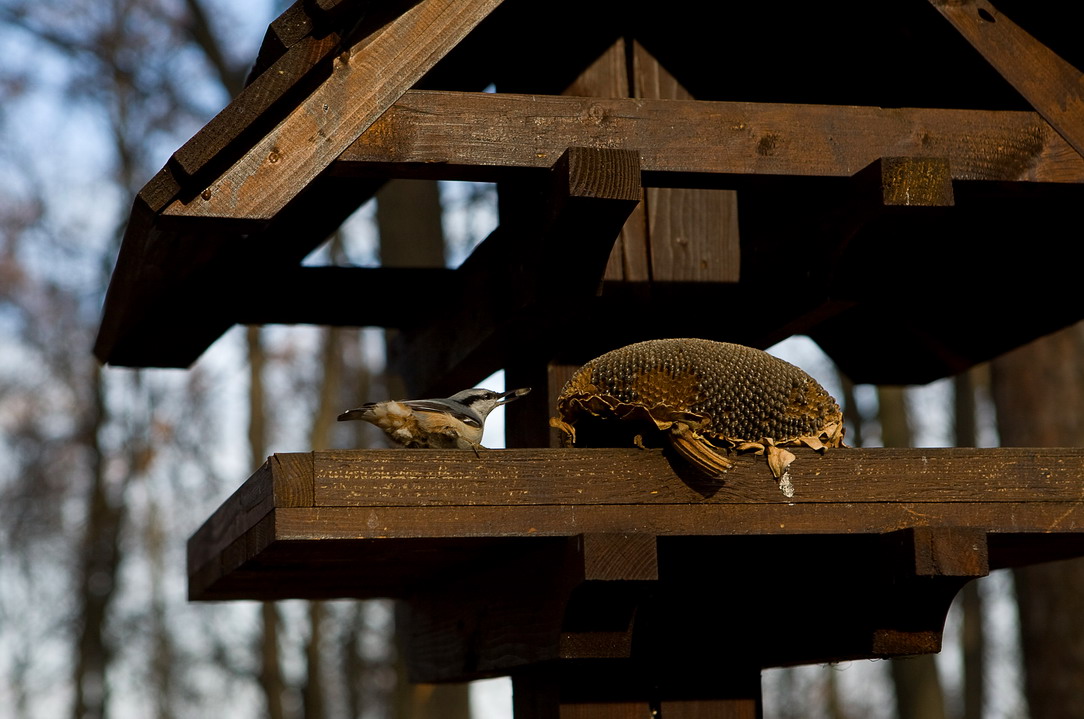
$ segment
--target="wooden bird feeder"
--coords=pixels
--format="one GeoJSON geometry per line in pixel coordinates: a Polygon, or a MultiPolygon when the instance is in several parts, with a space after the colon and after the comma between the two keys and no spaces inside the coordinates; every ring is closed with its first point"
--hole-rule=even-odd
{"type": "Polygon", "coordinates": [[[546,420],[569,369],[613,347],[648,338],[694,336],[766,347],[797,332],[813,337],[855,382],[922,383],[958,372],[1084,317],[1076,276],[1084,248],[1063,229],[1076,226],[1084,190],[1084,109],[1075,100],[1084,58],[1071,35],[1084,10],[1007,1],[864,3],[725,6],[706,18],[699,3],[529,3],[524,0],[299,0],[272,24],[244,91],[176,153],[136,198],[106,303],[95,353],[104,363],[186,367],[233,324],[295,323],[398,327],[395,363],[412,396],[455,392],[504,367],[510,384],[537,390],[509,407],[509,451],[339,451],[273,455],[207,522],[189,542],[190,596],[196,600],[398,596],[410,608],[409,669],[420,682],[513,675],[516,717],[756,717],[760,711],[759,671],[764,667],[938,651],[946,608],[961,585],[991,570],[1084,554],[1084,451],[1077,449],[833,450],[822,456],[802,451],[791,468],[796,496],[782,498],[758,458],[742,457],[723,485],[705,486],[660,451],[555,449],[546,420]],[[496,181],[501,199],[500,226],[456,269],[302,267],[300,262],[386,181],[397,177],[496,181]],[[413,283],[441,289],[442,307],[434,313],[430,295],[401,296],[396,307],[356,301],[359,285],[375,293],[413,283]]]}

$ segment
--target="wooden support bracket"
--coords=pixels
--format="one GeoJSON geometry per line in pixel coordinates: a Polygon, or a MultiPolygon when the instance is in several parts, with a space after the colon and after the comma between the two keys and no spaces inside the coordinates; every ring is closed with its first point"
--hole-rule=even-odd
{"type": "Polygon", "coordinates": [[[524,669],[513,674],[513,706],[515,719],[643,719],[659,716],[669,719],[758,719],[762,716],[760,674],[755,668],[734,666],[689,667],[683,663],[677,672],[671,665],[673,657],[656,657],[654,661],[643,664],[601,661],[553,662],[524,669]]]}
{"type": "Polygon", "coordinates": [[[504,672],[522,664],[561,659],[626,659],[631,656],[637,611],[658,578],[655,536],[643,534],[594,533],[540,543],[528,560],[495,561],[413,593],[408,599],[411,610],[409,644],[415,681],[437,681],[504,672]]]}
{"type": "Polygon", "coordinates": [[[422,330],[401,332],[391,354],[410,394],[425,395],[455,392],[510,363],[512,352],[534,353],[570,320],[565,310],[596,294],[616,236],[640,199],[639,153],[629,150],[569,148],[545,176],[539,178],[531,212],[526,210],[518,223],[503,224],[456,270],[455,285],[460,292],[441,299],[442,320],[422,330]]]}
{"type": "Polygon", "coordinates": [[[884,535],[885,541],[897,555],[894,568],[882,573],[882,595],[875,600],[885,602],[885,609],[878,617],[881,623],[872,633],[871,653],[887,657],[928,653],[940,651],[943,624],[950,606],[958,591],[970,580],[988,575],[990,566],[986,531],[973,527],[939,527],[917,526],[884,535]]]}

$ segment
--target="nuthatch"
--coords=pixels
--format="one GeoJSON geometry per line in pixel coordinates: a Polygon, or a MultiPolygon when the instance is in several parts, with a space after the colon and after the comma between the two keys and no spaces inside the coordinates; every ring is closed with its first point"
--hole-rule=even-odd
{"type": "Polygon", "coordinates": [[[531,388],[522,388],[501,393],[479,388],[464,390],[444,399],[396,400],[366,404],[337,416],[339,421],[360,420],[369,422],[380,428],[395,442],[409,448],[457,449],[472,449],[477,452],[481,445],[485,420],[492,410],[527,394],[531,388]]]}

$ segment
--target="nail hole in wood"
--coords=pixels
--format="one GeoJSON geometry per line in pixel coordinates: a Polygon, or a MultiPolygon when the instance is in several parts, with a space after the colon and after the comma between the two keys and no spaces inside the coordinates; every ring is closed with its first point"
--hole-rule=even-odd
{"type": "Polygon", "coordinates": [[[995,22],[994,16],[988,11],[984,8],[978,8],[978,14],[981,19],[987,22],[995,22]]]}

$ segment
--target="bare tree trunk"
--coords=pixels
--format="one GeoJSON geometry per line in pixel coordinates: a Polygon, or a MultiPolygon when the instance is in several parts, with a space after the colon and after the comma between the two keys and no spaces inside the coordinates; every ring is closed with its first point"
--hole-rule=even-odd
{"type": "MultiPolygon", "coordinates": [[[[342,329],[325,327],[321,366],[323,373],[320,383],[319,397],[310,434],[310,445],[314,450],[330,448],[332,424],[342,387],[342,329]]],[[[324,665],[322,644],[326,611],[323,602],[311,601],[308,610],[310,632],[306,648],[307,673],[302,692],[303,712],[305,719],[322,719],[326,716],[324,674],[327,670],[324,665]]],[[[332,253],[336,252],[340,241],[337,235],[333,242],[332,253]]]]}
{"type": "Polygon", "coordinates": [[[172,698],[176,665],[176,654],[168,624],[165,593],[163,589],[165,571],[164,558],[167,539],[162,529],[161,508],[155,500],[150,507],[144,538],[150,563],[151,601],[149,622],[151,634],[150,672],[155,701],[155,719],[173,719],[172,698]]]}
{"type": "Polygon", "coordinates": [[[72,713],[73,719],[99,719],[105,716],[108,696],[107,673],[112,654],[105,629],[109,607],[116,588],[117,573],[120,560],[119,537],[125,514],[121,487],[111,492],[105,473],[103,452],[99,440],[99,433],[104,421],[104,400],[100,367],[95,362],[90,374],[92,397],[86,412],[80,440],[91,456],[90,486],[86,504],[87,510],[85,530],[79,562],[79,587],[76,595],[78,624],[73,680],[75,691],[72,713]]]}
{"type": "MultiPolygon", "coordinates": [[[[983,616],[982,599],[977,580],[966,584],[961,593],[961,607],[962,611],[961,638],[963,669],[963,719],[982,719],[984,708],[985,642],[983,631],[983,616]]],[[[973,447],[978,445],[975,392],[981,370],[973,368],[955,377],[954,384],[954,411],[955,445],[961,447],[973,447]]]]}
{"type": "Polygon", "coordinates": [[[828,667],[825,678],[826,704],[826,712],[829,719],[848,719],[849,715],[841,698],[836,671],[833,667],[828,667]]]}
{"type": "MultiPolygon", "coordinates": [[[[891,661],[892,675],[896,693],[897,713],[899,719],[945,719],[944,697],[933,654],[912,657],[898,658],[891,661]]],[[[878,393],[883,444],[887,447],[910,447],[912,443],[912,434],[906,404],[905,390],[900,387],[878,387],[878,393]]]]}
{"type": "Polygon", "coordinates": [[[308,613],[310,632],[306,648],[307,674],[302,691],[303,715],[305,719],[321,719],[325,717],[324,685],[323,678],[325,669],[322,654],[322,647],[325,607],[322,601],[310,601],[308,607],[308,613]]]}
{"type": "MultiPolygon", "coordinates": [[[[261,609],[262,631],[261,637],[259,682],[266,702],[267,716],[271,719],[284,719],[283,695],[285,686],[280,664],[278,642],[278,625],[279,619],[276,605],[272,602],[264,602],[261,609]]],[[[262,464],[266,457],[265,438],[266,434],[264,404],[263,370],[265,358],[258,327],[248,327],[246,333],[250,375],[249,404],[250,413],[248,434],[251,458],[254,466],[262,464]]]]}
{"type": "MultiPolygon", "coordinates": [[[[1032,566],[1016,570],[1014,576],[1020,617],[1026,694],[1033,719],[1065,719],[1084,716],[1084,622],[1080,609],[1084,604],[1084,561],[1080,559],[1032,566]]],[[[1002,446],[1084,446],[1084,324],[1078,324],[1004,355],[993,362],[992,386],[1002,446]]]]}

